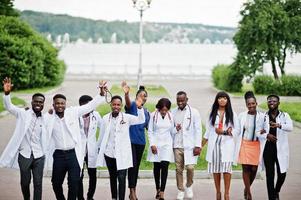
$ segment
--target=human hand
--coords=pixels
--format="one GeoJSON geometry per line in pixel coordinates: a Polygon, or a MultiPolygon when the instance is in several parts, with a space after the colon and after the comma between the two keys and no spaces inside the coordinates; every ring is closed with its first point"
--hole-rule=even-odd
{"type": "Polygon", "coordinates": [[[99,84],[100,94],[102,96],[106,95],[105,94],[108,90],[106,83],[107,85],[107,81],[101,80],[100,82],[99,80],[99,84]]]}
{"type": "Polygon", "coordinates": [[[232,136],[232,127],[229,127],[227,130],[227,135],[232,136]]]}
{"type": "Polygon", "coordinates": [[[3,90],[5,94],[5,95],[9,95],[12,89],[13,85],[11,82],[11,78],[5,77],[5,79],[3,81],[3,90]]]}
{"type": "Polygon", "coordinates": [[[260,134],[263,134],[267,132],[265,131],[267,130],[263,129],[261,131],[260,129],[260,134]]]}
{"type": "Polygon", "coordinates": [[[193,155],[195,156],[199,156],[201,153],[201,149],[202,151],[201,147],[195,147],[193,151],[193,155]]]}
{"type": "Polygon", "coordinates": [[[130,89],[131,88],[127,85],[126,81],[123,81],[121,84],[123,90],[126,96],[127,94],[128,96],[130,89]]]}
{"type": "Polygon", "coordinates": [[[280,128],[282,126],[278,123],[272,122],[270,122],[270,127],[273,128],[280,128]]]}
{"type": "Polygon", "coordinates": [[[273,142],[274,144],[277,140],[277,137],[269,133],[267,136],[267,140],[273,142]]]}
{"type": "Polygon", "coordinates": [[[142,98],[139,96],[136,98],[136,104],[138,108],[142,108],[143,102],[142,98]]]}
{"type": "Polygon", "coordinates": [[[179,131],[182,129],[181,126],[181,124],[176,124],[176,130],[179,131]]]}
{"type": "Polygon", "coordinates": [[[153,154],[157,154],[157,147],[153,145],[152,147],[151,145],[151,150],[153,154]]]}
{"type": "Polygon", "coordinates": [[[215,132],[219,135],[223,134],[223,129],[221,128],[215,128],[215,132]]]}

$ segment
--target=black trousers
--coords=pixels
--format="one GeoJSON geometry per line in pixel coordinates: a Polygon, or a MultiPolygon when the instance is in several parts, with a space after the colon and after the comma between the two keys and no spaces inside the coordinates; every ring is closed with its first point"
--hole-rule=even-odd
{"type": "Polygon", "coordinates": [[[168,174],[168,170],[169,162],[167,161],[162,161],[160,162],[154,162],[154,166],[153,171],[155,180],[156,188],[156,189],[161,191],[164,192],[166,185],[167,178],[168,174]]]}
{"type": "Polygon", "coordinates": [[[275,200],[277,192],[278,193],[279,193],[284,182],[286,177],[286,173],[282,173],[280,172],[280,168],[277,156],[277,149],[276,144],[268,141],[267,140],[263,154],[264,163],[266,170],[266,182],[268,193],[269,200],[275,200]],[[275,172],[275,165],[276,163],[277,171],[277,176],[276,187],[274,182],[275,172]]]}
{"type": "Polygon", "coordinates": [[[126,169],[122,170],[117,170],[116,158],[111,158],[105,155],[105,159],[107,167],[109,172],[110,178],[110,183],[111,193],[112,199],[117,199],[117,193],[118,195],[118,200],[123,200],[125,199],[126,181],[126,177],[127,171],[126,169]],[[118,190],[117,187],[117,178],[118,180],[118,190]]]}
{"type": "Polygon", "coordinates": [[[128,187],[131,188],[136,188],[138,176],[140,163],[141,163],[142,156],[144,151],[145,145],[133,144],[131,144],[132,149],[133,167],[129,168],[128,171],[128,187]]]}
{"type": "Polygon", "coordinates": [[[64,181],[67,171],[68,173],[68,200],[76,200],[76,199],[78,192],[78,188],[80,177],[80,168],[79,164],[77,160],[76,154],[74,149],[65,151],[61,150],[55,150],[54,154],[53,155],[53,164],[52,179],[51,179],[54,192],[57,200],[65,200],[65,197],[63,193],[63,189],[62,185],[64,181]]]}
{"type": "MultiPolygon", "coordinates": [[[[89,177],[89,185],[87,195],[87,200],[92,200],[95,193],[97,180],[96,172],[97,174],[97,168],[89,168],[88,165],[88,156],[87,153],[84,159],[84,163],[86,163],[88,173],[89,177]]],[[[84,169],[83,167],[82,172],[82,174],[80,178],[78,192],[78,200],[84,200],[83,187],[84,169]]]]}
{"type": "Polygon", "coordinates": [[[19,154],[18,158],[18,162],[20,170],[21,188],[24,200],[30,200],[30,192],[31,172],[33,176],[33,184],[34,190],[33,199],[36,200],[41,200],[42,198],[42,188],[43,172],[45,159],[45,155],[40,158],[34,159],[33,155],[32,153],[30,158],[26,158],[19,154]]]}

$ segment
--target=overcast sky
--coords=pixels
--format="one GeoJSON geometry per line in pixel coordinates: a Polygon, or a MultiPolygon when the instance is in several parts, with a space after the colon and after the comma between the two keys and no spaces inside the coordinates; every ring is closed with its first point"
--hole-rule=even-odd
{"type": "MultiPolygon", "coordinates": [[[[150,8],[144,13],[144,20],[155,22],[170,22],[193,23],[200,23],[210,25],[215,25],[236,27],[240,18],[239,12],[243,4],[247,0],[152,0],[150,8]]],[[[66,14],[74,16],[79,16],[93,19],[116,20],[139,21],[138,11],[133,8],[132,0],[14,0],[15,8],[22,10],[30,10],[41,11],[58,14],[66,14]]]]}

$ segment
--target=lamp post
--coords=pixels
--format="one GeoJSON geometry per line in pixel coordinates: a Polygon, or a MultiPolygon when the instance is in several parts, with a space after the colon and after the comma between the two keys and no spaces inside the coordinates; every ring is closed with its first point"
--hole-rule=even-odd
{"type": "Polygon", "coordinates": [[[151,0],[132,0],[134,8],[135,8],[139,11],[140,15],[140,20],[139,37],[139,66],[138,70],[137,85],[138,90],[140,85],[141,85],[142,79],[142,49],[143,31],[143,23],[142,19],[143,17],[143,12],[150,7],[151,0]]]}

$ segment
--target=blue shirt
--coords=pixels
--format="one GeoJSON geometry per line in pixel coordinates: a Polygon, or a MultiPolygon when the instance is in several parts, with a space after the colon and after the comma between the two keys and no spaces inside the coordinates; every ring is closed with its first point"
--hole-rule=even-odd
{"type": "MultiPolygon", "coordinates": [[[[150,115],[146,108],[142,108],[144,109],[145,119],[145,123],[136,125],[131,125],[129,131],[130,131],[130,135],[131,143],[134,144],[146,145],[145,137],[145,133],[144,129],[148,127],[148,123],[150,118],[150,115]]],[[[136,105],[135,101],[133,101],[130,108],[128,108],[125,106],[126,113],[133,115],[138,116],[138,112],[137,114],[138,109],[136,105]]]]}

